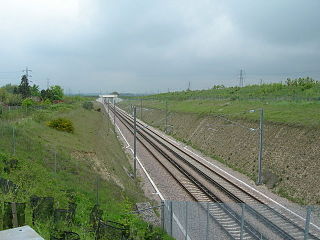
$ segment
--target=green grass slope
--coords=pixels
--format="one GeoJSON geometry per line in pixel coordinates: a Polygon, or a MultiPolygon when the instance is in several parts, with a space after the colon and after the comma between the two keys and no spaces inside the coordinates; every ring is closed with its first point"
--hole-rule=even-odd
{"type": "Polygon", "coordinates": [[[249,110],[253,109],[264,108],[265,112],[265,120],[269,122],[291,124],[300,126],[315,127],[320,127],[320,83],[311,79],[307,78],[305,79],[287,80],[287,84],[268,84],[248,86],[241,88],[237,87],[223,88],[220,87],[208,90],[185,91],[179,92],[165,93],[137,98],[127,98],[120,104],[124,107],[128,107],[131,103],[139,108],[142,100],[143,107],[165,110],[167,101],[168,105],[168,111],[177,112],[194,113],[204,115],[222,115],[232,119],[243,119],[256,121],[260,118],[257,113],[250,113],[249,110]]]}
{"type": "MultiPolygon", "coordinates": [[[[77,232],[84,239],[95,239],[89,220],[90,213],[94,205],[98,202],[103,212],[103,219],[117,221],[128,225],[134,233],[134,239],[143,239],[148,232],[147,224],[141,221],[132,214],[125,214],[131,211],[135,202],[145,200],[142,192],[137,183],[130,179],[124,169],[130,169],[130,165],[126,156],[112,129],[108,129],[108,124],[103,112],[84,110],[79,102],[71,104],[58,104],[50,106],[45,109],[33,111],[13,111],[1,114],[0,131],[0,176],[11,181],[19,187],[17,193],[0,194],[0,202],[30,202],[30,197],[34,195],[42,197],[53,197],[55,202],[55,208],[68,208],[68,202],[71,194],[77,205],[75,223],[70,226],[63,226],[64,230],[77,232]],[[59,117],[70,119],[74,124],[74,134],[58,131],[47,126],[47,121],[59,117]],[[8,173],[4,169],[6,159],[17,159],[19,164],[8,173]]],[[[33,226],[36,231],[47,240],[55,224],[51,221],[32,223],[32,216],[30,204],[27,204],[26,215],[26,224],[33,226]]],[[[2,225],[0,220],[0,230],[2,225]]]]}

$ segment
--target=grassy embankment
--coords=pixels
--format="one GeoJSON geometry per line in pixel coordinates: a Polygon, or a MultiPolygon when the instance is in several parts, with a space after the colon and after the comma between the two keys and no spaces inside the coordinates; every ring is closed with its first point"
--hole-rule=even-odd
{"type": "Polygon", "coordinates": [[[271,122],[298,125],[310,127],[320,127],[320,83],[291,85],[279,84],[265,84],[260,86],[256,85],[241,88],[237,87],[218,89],[187,91],[167,93],[160,94],[141,97],[138,101],[137,98],[127,98],[131,102],[124,101],[121,106],[127,106],[131,104],[137,105],[139,111],[140,99],[143,101],[143,107],[150,108],[160,109],[164,110],[166,100],[168,103],[168,110],[172,112],[194,113],[202,115],[224,115],[232,119],[241,119],[257,121],[259,118],[257,113],[250,113],[249,110],[253,109],[264,108],[265,112],[265,120],[271,122]]]}
{"type": "MultiPolygon", "coordinates": [[[[1,153],[0,166],[1,177],[10,180],[19,187],[18,193],[0,194],[1,207],[3,202],[27,202],[26,217],[26,224],[33,226],[37,232],[46,239],[50,239],[50,232],[55,227],[51,219],[45,222],[37,222],[33,225],[31,209],[29,202],[32,195],[54,198],[54,207],[67,209],[71,194],[77,205],[75,223],[60,230],[74,231],[80,235],[81,239],[95,239],[89,220],[90,213],[93,207],[97,202],[97,182],[99,187],[98,200],[100,207],[103,211],[103,220],[111,220],[120,222],[130,226],[131,232],[135,232],[135,239],[144,239],[148,226],[132,214],[124,214],[131,211],[135,202],[146,200],[137,183],[130,179],[124,169],[130,169],[130,164],[117,139],[106,119],[102,112],[85,110],[81,106],[81,102],[63,103],[49,106],[45,109],[29,111],[21,110],[15,110],[3,113],[1,117],[0,134],[0,149],[1,153]],[[74,125],[74,133],[61,132],[47,126],[47,121],[59,117],[70,119],[74,125]],[[12,158],[18,160],[17,168],[10,171],[10,173],[4,172],[4,158],[12,158]]],[[[0,230],[2,225],[0,220],[0,230]]]]}

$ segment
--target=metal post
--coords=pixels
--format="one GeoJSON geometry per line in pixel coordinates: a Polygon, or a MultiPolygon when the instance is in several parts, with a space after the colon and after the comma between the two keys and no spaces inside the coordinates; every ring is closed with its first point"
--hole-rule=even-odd
{"type": "Polygon", "coordinates": [[[14,202],[11,203],[12,215],[12,220],[13,226],[14,228],[18,227],[18,224],[17,211],[16,203],[14,202]]]}
{"type": "Polygon", "coordinates": [[[109,116],[110,108],[110,102],[108,97],[107,106],[108,109],[107,113],[108,117],[107,115],[108,130],[108,134],[110,131],[110,122],[109,124],[110,118],[110,114],[109,116]]]}
{"type": "Polygon", "coordinates": [[[96,184],[96,202],[98,206],[99,204],[99,178],[97,175],[96,184]]]}
{"type": "Polygon", "coordinates": [[[134,178],[136,178],[136,160],[137,162],[136,155],[137,155],[136,150],[136,107],[133,108],[134,120],[134,178]]]}
{"type": "Polygon", "coordinates": [[[263,152],[263,140],[264,126],[263,122],[264,118],[264,111],[261,107],[260,112],[260,119],[259,136],[259,150],[258,167],[258,174],[257,185],[261,185],[262,183],[262,170],[263,152]]]}
{"type": "Polygon", "coordinates": [[[142,122],[142,98],[140,101],[140,119],[142,122]]]}
{"type": "Polygon", "coordinates": [[[113,100],[114,110],[114,114],[113,118],[115,119],[113,119],[114,125],[114,132],[116,130],[116,126],[115,122],[116,118],[115,120],[116,116],[116,106],[114,98],[113,100]]]}
{"type": "Polygon", "coordinates": [[[244,216],[245,204],[244,203],[240,204],[242,205],[241,218],[241,229],[240,236],[240,240],[243,240],[243,236],[244,224],[244,216]]]}
{"type": "Polygon", "coordinates": [[[108,115],[109,117],[110,107],[110,99],[108,97],[108,115]]]}
{"type": "Polygon", "coordinates": [[[207,212],[206,227],[206,240],[210,239],[209,238],[209,202],[207,202],[207,212]]]}
{"type": "Polygon", "coordinates": [[[165,229],[165,215],[164,217],[165,211],[164,213],[165,209],[164,210],[165,206],[165,203],[162,199],[161,202],[161,227],[164,231],[165,229]]]}
{"type": "Polygon", "coordinates": [[[15,141],[15,128],[14,125],[12,130],[13,142],[13,155],[17,154],[16,153],[16,148],[15,144],[16,146],[15,141]]]}
{"type": "Polygon", "coordinates": [[[168,119],[168,103],[166,100],[166,112],[165,125],[165,133],[167,133],[168,119]]]}
{"type": "Polygon", "coordinates": [[[173,204],[171,200],[170,203],[170,235],[173,236],[173,204]]]}
{"type": "Polygon", "coordinates": [[[185,240],[189,239],[188,238],[187,235],[188,237],[188,202],[186,202],[186,213],[185,228],[185,240]]]}
{"type": "Polygon", "coordinates": [[[55,164],[55,168],[53,169],[55,169],[55,173],[57,173],[57,159],[56,155],[57,155],[55,150],[54,155],[54,159],[55,163],[53,164],[55,164]]]}
{"type": "Polygon", "coordinates": [[[305,227],[304,240],[307,240],[309,235],[309,228],[310,224],[311,216],[312,207],[310,206],[308,206],[307,209],[307,213],[305,227]]]}

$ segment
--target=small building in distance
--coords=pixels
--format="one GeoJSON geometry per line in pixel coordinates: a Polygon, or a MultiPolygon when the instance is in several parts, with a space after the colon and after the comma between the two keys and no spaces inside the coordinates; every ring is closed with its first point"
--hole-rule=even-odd
{"type": "Polygon", "coordinates": [[[118,95],[116,94],[110,94],[108,95],[99,95],[99,96],[102,100],[105,104],[106,103],[116,101],[116,100],[118,97],[118,95]]]}

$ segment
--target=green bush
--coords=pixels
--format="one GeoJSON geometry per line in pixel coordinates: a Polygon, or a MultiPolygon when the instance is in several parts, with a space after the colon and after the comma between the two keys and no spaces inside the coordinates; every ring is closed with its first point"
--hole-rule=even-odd
{"type": "Polygon", "coordinates": [[[45,99],[47,100],[43,101],[43,104],[48,105],[52,104],[51,100],[49,99],[45,99]]]}
{"type": "Polygon", "coordinates": [[[92,110],[93,108],[93,103],[91,101],[87,101],[85,102],[84,102],[82,106],[84,106],[82,107],[88,110],[92,110]]]}
{"type": "Polygon", "coordinates": [[[17,94],[8,94],[4,102],[5,102],[5,104],[12,106],[21,105],[22,99],[21,95],[17,94]]]}
{"type": "Polygon", "coordinates": [[[30,98],[27,98],[23,100],[21,105],[25,107],[29,107],[34,105],[35,104],[34,100],[30,98]]]}
{"type": "Polygon", "coordinates": [[[60,118],[58,118],[48,122],[48,126],[57,130],[72,133],[74,132],[74,129],[72,121],[68,119],[60,118]]]}
{"type": "Polygon", "coordinates": [[[0,155],[0,173],[4,172],[3,171],[7,173],[10,173],[11,170],[17,169],[18,165],[18,159],[14,156],[7,154],[1,152],[0,155]]]}

